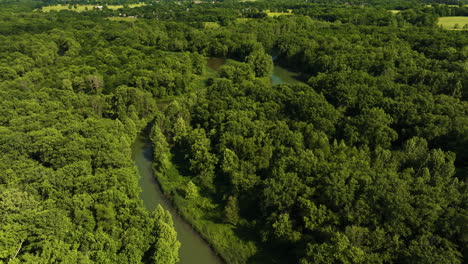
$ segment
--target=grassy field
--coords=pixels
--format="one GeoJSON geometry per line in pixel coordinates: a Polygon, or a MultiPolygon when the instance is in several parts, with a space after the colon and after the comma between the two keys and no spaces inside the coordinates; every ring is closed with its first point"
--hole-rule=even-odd
{"type": "MultiPolygon", "coordinates": [[[[452,17],[440,17],[438,21],[438,25],[443,27],[445,29],[455,29],[462,30],[466,24],[467,26],[468,24],[468,17],[464,17],[458,16],[459,17],[454,16],[452,17]]],[[[464,29],[467,30],[467,28],[464,29]]]]}
{"type": "Polygon", "coordinates": [[[400,13],[402,11],[398,10],[389,10],[391,13],[396,14],[400,13]]]}
{"type": "MultiPolygon", "coordinates": [[[[68,5],[55,5],[53,6],[47,6],[42,8],[42,11],[47,12],[53,11],[68,10],[79,12],[90,11],[94,10],[94,7],[98,5],[77,5],[76,4],[77,8],[72,7],[70,10],[68,5]]],[[[123,5],[108,5],[107,7],[110,9],[117,10],[115,9],[123,8],[123,5]]],[[[138,4],[130,4],[129,7],[131,8],[143,6],[145,5],[144,3],[140,3],[138,4]]]]}

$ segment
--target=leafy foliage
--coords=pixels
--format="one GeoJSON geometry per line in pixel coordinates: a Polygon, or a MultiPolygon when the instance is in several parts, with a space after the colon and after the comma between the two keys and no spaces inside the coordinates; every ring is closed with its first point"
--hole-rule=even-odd
{"type": "Polygon", "coordinates": [[[260,2],[256,3],[191,4],[161,3],[131,9],[92,11],[79,14],[68,11],[45,13],[10,13],[31,9],[32,3],[19,7],[14,4],[0,14],[0,191],[0,260],[5,262],[126,263],[176,263],[178,244],[169,214],[159,207],[150,215],[138,198],[137,173],[131,157],[131,143],[139,131],[154,119],[150,136],[154,144],[155,172],[165,192],[172,197],[182,215],[192,223],[228,263],[264,262],[333,263],[465,263],[467,256],[466,226],[468,117],[468,36],[462,32],[440,30],[434,26],[437,16],[463,12],[464,7],[430,7],[398,1],[387,3],[376,1],[369,7],[328,4],[260,2]],[[273,61],[299,72],[301,82],[273,86],[269,79],[273,67],[273,61]],[[218,72],[205,68],[206,56],[231,58],[218,72]],[[106,20],[122,11],[141,17],[133,23],[106,20]],[[266,8],[280,13],[292,8],[292,15],[271,18],[264,15],[266,8]],[[388,5],[399,6],[402,11],[395,15],[382,8],[388,5]],[[219,22],[220,26],[207,28],[201,22],[219,22]]]}

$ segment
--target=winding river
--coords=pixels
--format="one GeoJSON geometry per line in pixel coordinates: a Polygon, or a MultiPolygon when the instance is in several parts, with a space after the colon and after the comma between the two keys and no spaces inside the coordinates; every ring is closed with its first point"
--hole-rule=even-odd
{"type": "MultiPolygon", "coordinates": [[[[210,247],[192,227],[177,213],[177,211],[170,201],[164,196],[155,178],[152,170],[153,152],[152,144],[144,132],[137,137],[132,146],[132,156],[138,168],[140,176],[139,184],[142,189],[140,196],[147,210],[151,213],[159,203],[163,208],[171,213],[178,239],[182,243],[179,252],[180,264],[221,264],[223,262],[210,247]]],[[[295,78],[296,74],[278,66],[275,66],[271,79],[273,84],[290,83],[298,82],[295,78]]],[[[220,67],[225,64],[226,59],[218,58],[211,58],[207,60],[207,66],[218,71],[220,67]]]]}
{"type": "Polygon", "coordinates": [[[171,213],[178,239],[182,243],[179,252],[180,264],[219,264],[223,263],[221,260],[209,246],[200,236],[185,220],[181,218],[172,204],[163,194],[155,178],[152,170],[153,152],[152,144],[148,138],[140,134],[132,145],[132,156],[138,168],[140,175],[139,184],[142,189],[140,197],[143,201],[145,206],[149,212],[152,212],[158,204],[171,213]]]}

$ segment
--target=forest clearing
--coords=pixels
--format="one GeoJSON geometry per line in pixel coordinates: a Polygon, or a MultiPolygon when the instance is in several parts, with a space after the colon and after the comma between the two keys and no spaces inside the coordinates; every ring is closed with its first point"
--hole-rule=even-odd
{"type": "Polygon", "coordinates": [[[468,30],[468,16],[455,16],[451,17],[439,17],[438,23],[441,27],[445,29],[458,30],[468,30]]]}

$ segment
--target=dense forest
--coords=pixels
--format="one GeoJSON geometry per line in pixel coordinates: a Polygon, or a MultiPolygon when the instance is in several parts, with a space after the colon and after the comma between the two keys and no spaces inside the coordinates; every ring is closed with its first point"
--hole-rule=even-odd
{"type": "MultiPolygon", "coordinates": [[[[62,1],[0,1],[0,247],[0,263],[177,263],[179,244],[170,213],[160,206],[148,213],[139,197],[138,172],[131,155],[131,145],[139,133],[148,134],[153,144],[154,173],[165,195],[226,263],[467,263],[468,255],[468,32],[442,29],[436,26],[438,16],[467,16],[463,1],[301,1],[244,2],[232,1],[205,3],[163,1],[133,8],[130,1],[111,1],[106,4],[124,4],[123,8],[73,12],[73,6],[69,10],[45,12],[40,9],[62,1]],[[297,73],[295,83],[272,84],[271,76],[276,65],[297,73]],[[206,66],[209,58],[222,58],[224,64],[215,69],[206,66]],[[115,21],[111,18],[130,16],[135,20],[115,21]]],[[[80,1],[65,2],[79,5],[80,1]]]]}

